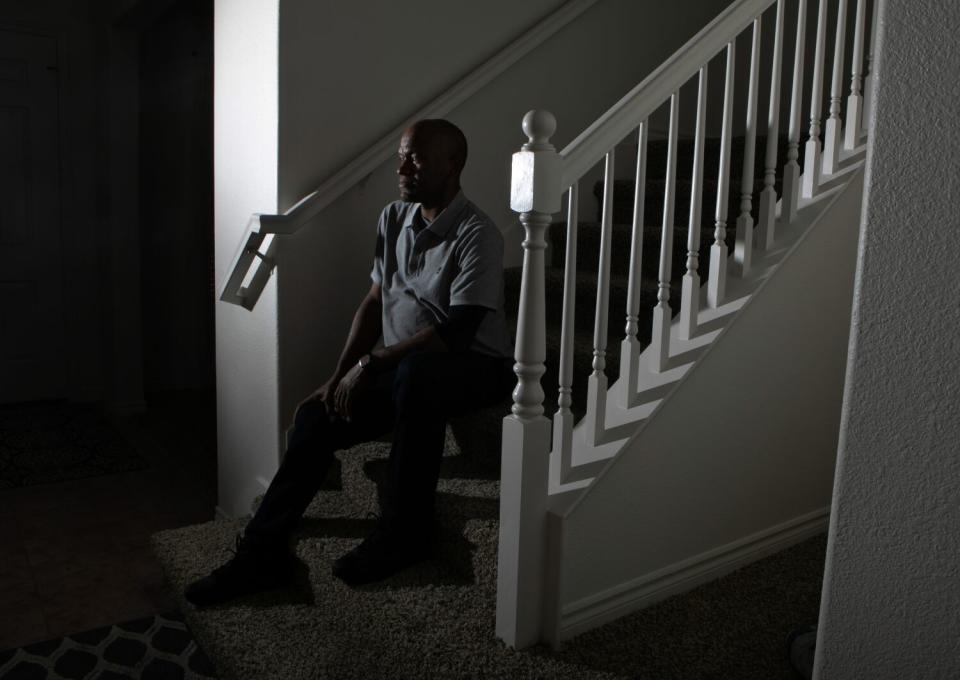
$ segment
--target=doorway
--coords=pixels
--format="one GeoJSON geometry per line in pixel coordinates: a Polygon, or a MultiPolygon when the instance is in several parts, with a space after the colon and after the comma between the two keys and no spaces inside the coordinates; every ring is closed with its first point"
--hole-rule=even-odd
{"type": "Polygon", "coordinates": [[[65,383],[62,284],[62,258],[59,167],[60,163],[58,102],[57,43],[52,37],[0,30],[0,263],[0,404],[64,397],[65,383]]]}
{"type": "Polygon", "coordinates": [[[185,392],[207,392],[212,396],[214,390],[213,175],[213,5],[210,0],[174,2],[140,33],[140,232],[144,387],[149,401],[151,395],[185,392]]]}

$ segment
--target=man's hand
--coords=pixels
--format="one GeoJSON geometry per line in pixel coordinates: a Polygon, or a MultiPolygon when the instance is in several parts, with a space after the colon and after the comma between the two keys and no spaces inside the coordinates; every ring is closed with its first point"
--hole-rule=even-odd
{"type": "Polygon", "coordinates": [[[368,388],[372,381],[372,372],[358,364],[353,366],[339,382],[333,397],[333,407],[337,415],[349,422],[352,417],[357,395],[368,388]]]}
{"type": "Polygon", "coordinates": [[[340,376],[335,374],[319,388],[298,404],[297,411],[306,404],[315,401],[320,401],[324,406],[328,416],[332,418],[335,416],[334,399],[336,388],[340,380],[340,376]]]}

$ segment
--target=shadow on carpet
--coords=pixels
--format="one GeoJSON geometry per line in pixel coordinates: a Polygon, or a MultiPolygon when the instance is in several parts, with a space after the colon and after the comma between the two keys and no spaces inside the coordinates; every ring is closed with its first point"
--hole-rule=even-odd
{"type": "Polygon", "coordinates": [[[817,619],[825,546],[824,536],[816,537],[710,583],[572,639],[557,652],[542,646],[522,651],[510,650],[494,637],[499,486],[480,470],[471,476],[466,460],[455,461],[460,477],[441,476],[437,511],[442,529],[436,558],[376,584],[351,588],[330,575],[330,564],[368,533],[377,491],[366,473],[388,454],[387,444],[364,444],[341,456],[342,489],[324,489],[316,496],[294,541],[294,551],[301,563],[299,578],[290,588],[240,599],[228,605],[196,611],[182,597],[184,586],[224,562],[244,521],[218,521],[159,533],[153,536],[154,549],[195,635],[223,678],[365,678],[586,678],[796,680],[784,647],[789,630],[817,619]]]}
{"type": "Polygon", "coordinates": [[[38,402],[26,404],[0,406],[0,489],[59,482],[142,469],[148,465],[107,421],[93,409],[56,402],[38,402]]]}

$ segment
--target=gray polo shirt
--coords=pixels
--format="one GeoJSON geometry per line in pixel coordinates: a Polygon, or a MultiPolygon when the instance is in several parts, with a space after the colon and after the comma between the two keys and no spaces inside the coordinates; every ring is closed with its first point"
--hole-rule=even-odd
{"type": "Polygon", "coordinates": [[[503,271],[503,237],[492,220],[467,199],[461,191],[433,222],[427,223],[422,216],[419,204],[397,201],[386,206],[380,215],[375,259],[371,275],[373,281],[381,285],[383,338],[385,346],[393,345],[410,337],[423,328],[445,322],[451,305],[479,305],[491,310],[484,317],[469,349],[488,355],[512,357],[513,349],[504,314],[503,271]]]}

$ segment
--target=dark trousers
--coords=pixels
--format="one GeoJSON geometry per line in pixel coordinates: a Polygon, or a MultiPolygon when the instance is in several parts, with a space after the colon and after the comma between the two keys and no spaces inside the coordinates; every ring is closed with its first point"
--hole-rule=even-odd
{"type": "Polygon", "coordinates": [[[333,461],[333,453],[376,438],[393,429],[393,440],[381,510],[385,522],[401,530],[432,521],[436,488],[443,451],[447,419],[481,407],[496,404],[506,397],[516,382],[510,360],[469,352],[454,353],[424,352],[406,356],[396,369],[379,374],[372,388],[360,396],[351,422],[328,417],[324,405],[318,401],[309,402],[298,409],[285,456],[258,509],[244,533],[254,546],[272,548],[284,545],[321,484],[333,461]]]}

